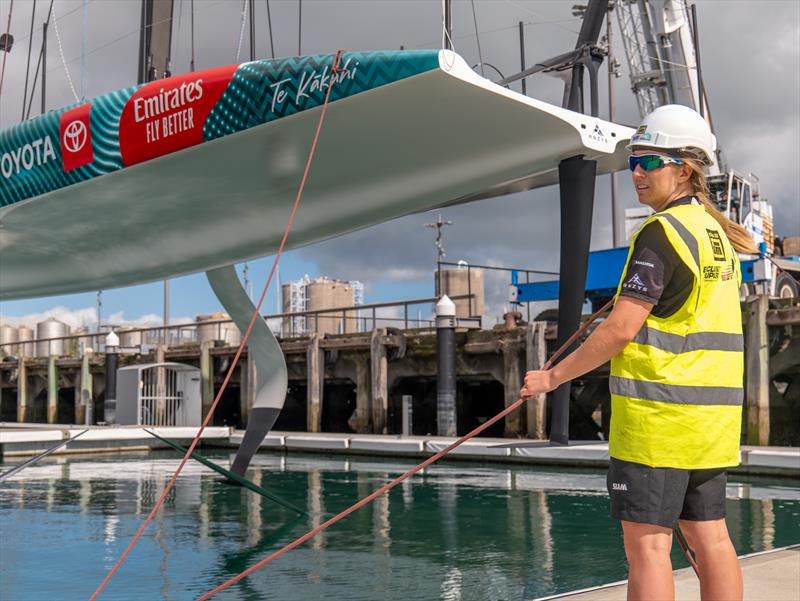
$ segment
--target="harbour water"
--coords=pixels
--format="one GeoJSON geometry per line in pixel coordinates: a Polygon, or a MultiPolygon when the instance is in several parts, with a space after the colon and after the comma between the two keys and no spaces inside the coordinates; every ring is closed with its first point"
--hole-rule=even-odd
{"type": "MultiPolygon", "coordinates": [[[[518,601],[619,580],[627,573],[619,525],[609,518],[604,472],[446,463],[430,468],[217,597],[230,600],[376,600],[417,599],[518,601]]],[[[319,456],[257,454],[248,475],[254,482],[311,513],[304,518],[247,490],[222,483],[218,475],[191,461],[142,539],[101,596],[101,600],[193,599],[330,517],[414,464],[407,462],[319,456]]],[[[87,599],[120,555],[179,463],[174,452],[105,456],[70,456],[45,460],[0,485],[0,599],[11,601],[87,599]]],[[[796,480],[772,480],[732,478],[728,488],[728,523],[739,555],[800,543],[800,487],[796,480]]],[[[208,456],[227,468],[231,460],[228,453],[210,452],[208,456]]],[[[674,567],[686,566],[677,546],[673,553],[674,567]]]]}

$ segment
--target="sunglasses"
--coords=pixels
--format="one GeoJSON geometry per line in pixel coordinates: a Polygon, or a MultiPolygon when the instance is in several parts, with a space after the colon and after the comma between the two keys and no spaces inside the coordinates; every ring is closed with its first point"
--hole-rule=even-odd
{"type": "Polygon", "coordinates": [[[643,155],[641,156],[629,156],[629,167],[631,172],[635,171],[637,166],[641,166],[644,171],[652,171],[661,168],[666,165],[669,164],[683,165],[685,163],[681,160],[676,158],[657,155],[643,155]]]}

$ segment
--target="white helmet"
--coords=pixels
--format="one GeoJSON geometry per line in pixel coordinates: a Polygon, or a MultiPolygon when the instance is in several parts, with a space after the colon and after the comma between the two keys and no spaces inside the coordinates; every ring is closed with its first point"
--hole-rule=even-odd
{"type": "Polygon", "coordinates": [[[639,128],[631,138],[627,149],[649,148],[691,155],[709,165],[714,164],[714,154],[716,150],[716,138],[710,129],[709,125],[701,115],[689,107],[681,105],[665,105],[657,108],[645,117],[639,128]]]}

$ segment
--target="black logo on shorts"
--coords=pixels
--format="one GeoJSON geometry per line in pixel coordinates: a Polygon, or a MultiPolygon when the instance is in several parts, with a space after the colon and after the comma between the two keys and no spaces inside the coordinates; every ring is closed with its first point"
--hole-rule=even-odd
{"type": "Polygon", "coordinates": [[[726,262],[726,258],[725,251],[720,234],[718,231],[706,229],[711,244],[714,260],[721,262],[726,262]]]}

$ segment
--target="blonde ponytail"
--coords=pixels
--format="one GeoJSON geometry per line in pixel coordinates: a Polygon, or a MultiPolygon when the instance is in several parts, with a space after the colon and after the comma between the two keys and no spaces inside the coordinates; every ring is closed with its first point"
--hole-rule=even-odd
{"type": "Polygon", "coordinates": [[[694,196],[701,202],[707,213],[717,221],[727,236],[733,247],[740,252],[752,254],[757,254],[758,250],[752,238],[746,229],[723,215],[717,208],[710,198],[710,193],[707,183],[705,173],[699,161],[691,158],[684,158],[685,163],[691,168],[692,172],[690,179],[694,196]]]}

